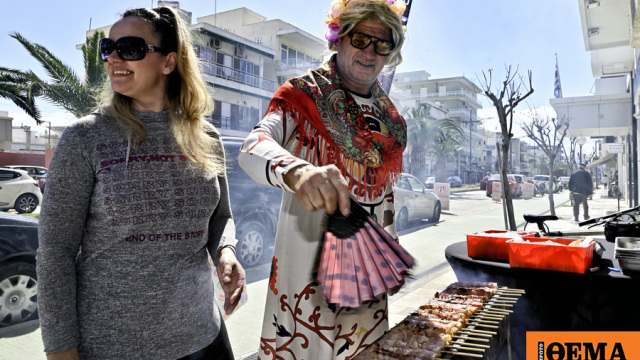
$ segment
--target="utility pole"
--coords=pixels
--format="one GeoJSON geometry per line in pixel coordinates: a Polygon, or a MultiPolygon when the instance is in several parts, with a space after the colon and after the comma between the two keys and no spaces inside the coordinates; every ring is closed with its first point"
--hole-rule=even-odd
{"type": "MultiPolygon", "coordinates": [[[[472,120],[472,109],[469,109],[469,119],[468,121],[460,120],[462,124],[463,123],[468,123],[469,125],[469,151],[468,170],[469,175],[471,172],[472,146],[472,127],[473,123],[477,123],[482,122],[476,118],[476,120],[472,120]]],[[[470,175],[468,179],[467,177],[467,182],[469,185],[470,181],[470,175]]]]}

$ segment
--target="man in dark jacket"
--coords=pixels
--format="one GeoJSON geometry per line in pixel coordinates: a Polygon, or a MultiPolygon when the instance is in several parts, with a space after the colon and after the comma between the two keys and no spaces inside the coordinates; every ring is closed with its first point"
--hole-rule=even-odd
{"type": "Polygon", "coordinates": [[[586,164],[581,163],[578,170],[575,171],[571,174],[569,182],[569,189],[573,198],[573,210],[575,221],[579,222],[579,210],[580,204],[583,204],[584,214],[584,218],[585,220],[589,219],[587,198],[593,193],[593,182],[591,176],[587,170],[586,172],[586,164]]]}

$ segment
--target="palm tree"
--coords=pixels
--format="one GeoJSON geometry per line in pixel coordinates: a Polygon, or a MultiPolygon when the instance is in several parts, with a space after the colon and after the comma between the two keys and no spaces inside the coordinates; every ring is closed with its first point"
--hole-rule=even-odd
{"type": "Polygon", "coordinates": [[[439,130],[431,140],[430,147],[430,153],[436,156],[436,165],[435,178],[436,182],[445,182],[447,177],[447,165],[449,157],[459,151],[462,147],[462,131],[460,127],[456,125],[454,121],[448,119],[454,126],[447,126],[439,130]]]}
{"type": "MultiPolygon", "coordinates": [[[[457,132],[459,133],[458,140],[459,146],[462,131],[455,121],[447,118],[443,119],[434,119],[430,114],[431,106],[427,105],[418,105],[403,110],[403,115],[407,123],[407,131],[408,143],[407,150],[409,157],[409,166],[412,174],[420,179],[426,179],[425,171],[427,155],[444,156],[445,160],[445,170],[441,177],[436,179],[439,181],[444,181],[446,177],[446,157],[456,151],[449,151],[448,146],[442,146],[445,134],[452,135],[457,132]],[[441,144],[436,147],[434,140],[441,144]]],[[[436,173],[440,167],[436,166],[436,173]]]]}
{"type": "Polygon", "coordinates": [[[106,75],[98,49],[99,39],[105,36],[103,32],[95,32],[92,37],[88,38],[82,48],[86,75],[84,81],[80,79],[70,67],[66,65],[42,45],[30,42],[17,32],[9,35],[22,44],[25,48],[44,68],[51,80],[49,81],[44,80],[30,70],[25,71],[0,67],[0,97],[7,98],[22,109],[38,123],[41,123],[41,115],[34,99],[40,98],[59,106],[79,117],[87,115],[97,107],[99,100],[99,92],[106,75]]]}

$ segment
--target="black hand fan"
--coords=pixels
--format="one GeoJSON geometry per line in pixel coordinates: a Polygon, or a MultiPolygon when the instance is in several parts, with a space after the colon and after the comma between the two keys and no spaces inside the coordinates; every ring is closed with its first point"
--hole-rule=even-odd
{"type": "Polygon", "coordinates": [[[321,248],[317,260],[317,280],[327,298],[328,302],[347,307],[356,307],[380,294],[403,283],[404,276],[408,274],[408,270],[414,265],[414,258],[396,242],[382,227],[369,216],[365,209],[352,199],[350,215],[345,217],[337,211],[333,214],[327,214],[325,220],[325,231],[321,248]]]}

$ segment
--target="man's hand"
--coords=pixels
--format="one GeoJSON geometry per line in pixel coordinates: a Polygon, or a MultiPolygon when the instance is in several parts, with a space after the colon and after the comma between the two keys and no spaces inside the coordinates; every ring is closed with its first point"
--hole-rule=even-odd
{"type": "Polygon", "coordinates": [[[219,279],[225,294],[225,299],[224,308],[226,315],[230,315],[236,307],[242,294],[243,288],[246,282],[246,276],[244,270],[238,261],[232,249],[228,248],[223,248],[220,253],[216,267],[219,279]]]}
{"type": "Polygon", "coordinates": [[[332,214],[339,208],[341,213],[345,216],[348,216],[350,211],[350,193],[349,188],[345,179],[335,165],[331,165],[318,167],[311,165],[303,165],[290,170],[284,175],[284,179],[288,186],[295,191],[297,199],[307,211],[316,211],[314,210],[325,208],[328,214],[332,214]]]}

